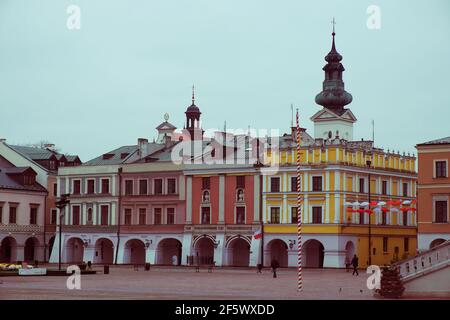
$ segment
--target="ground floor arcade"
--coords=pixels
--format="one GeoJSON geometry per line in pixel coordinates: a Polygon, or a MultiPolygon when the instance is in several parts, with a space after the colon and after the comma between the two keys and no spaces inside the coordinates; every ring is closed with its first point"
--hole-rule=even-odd
{"type": "Polygon", "coordinates": [[[0,232],[0,263],[14,263],[20,261],[24,261],[30,263],[35,263],[35,261],[44,261],[44,244],[42,236],[38,235],[22,233],[9,233],[1,234],[0,232]]]}

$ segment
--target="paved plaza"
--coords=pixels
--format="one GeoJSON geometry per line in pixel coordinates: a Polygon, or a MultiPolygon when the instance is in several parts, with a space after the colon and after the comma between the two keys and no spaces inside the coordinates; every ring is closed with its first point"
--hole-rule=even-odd
{"type": "Polygon", "coordinates": [[[371,291],[366,288],[366,280],[369,275],[361,271],[358,277],[344,270],[308,269],[303,270],[304,282],[304,293],[297,293],[297,273],[295,269],[281,269],[278,273],[278,277],[274,279],[269,269],[264,269],[262,274],[257,274],[255,269],[216,269],[210,274],[205,268],[196,273],[194,268],[174,268],[152,267],[150,271],[145,271],[142,267],[136,272],[132,266],[111,267],[110,274],[105,275],[100,267],[93,267],[100,272],[96,275],[81,275],[81,290],[67,290],[66,285],[67,276],[0,277],[0,299],[172,299],[222,299],[226,300],[237,299],[375,299],[371,291]]]}

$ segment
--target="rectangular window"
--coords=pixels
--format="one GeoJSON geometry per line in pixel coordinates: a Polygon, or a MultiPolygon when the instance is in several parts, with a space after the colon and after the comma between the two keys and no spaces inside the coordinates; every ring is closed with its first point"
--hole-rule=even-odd
{"type": "Polygon", "coordinates": [[[236,224],[245,224],[245,207],[239,206],[241,207],[236,207],[236,224]]]}
{"type": "Polygon", "coordinates": [[[236,188],[245,188],[245,176],[236,176],[236,188]]]}
{"type": "Polygon", "coordinates": [[[108,225],[109,209],[110,208],[106,205],[101,205],[101,225],[105,226],[108,225]]]}
{"type": "Polygon", "coordinates": [[[162,209],[160,208],[155,208],[154,211],[154,224],[157,225],[161,224],[162,222],[162,209]]]}
{"type": "Polygon", "coordinates": [[[316,177],[312,177],[312,191],[322,191],[322,177],[320,176],[314,176],[316,177]]]}
{"type": "Polygon", "coordinates": [[[37,223],[37,218],[38,208],[34,207],[30,208],[30,225],[36,225],[37,223]]]}
{"type": "Polygon", "coordinates": [[[110,193],[109,186],[109,179],[102,179],[101,182],[102,191],[100,191],[104,194],[108,194],[110,193]]]}
{"type": "Polygon", "coordinates": [[[154,193],[157,194],[162,194],[163,192],[163,180],[161,179],[155,179],[154,182],[154,193]]]}
{"type": "Polygon", "coordinates": [[[409,238],[405,237],[407,238],[404,238],[404,251],[405,253],[409,252],[409,238]]]}
{"type": "Polygon", "coordinates": [[[94,194],[95,192],[95,180],[90,179],[88,180],[87,181],[87,193],[90,194],[94,194]]]}
{"type": "Polygon", "coordinates": [[[387,237],[383,237],[383,252],[386,253],[388,252],[388,239],[387,237]]]}
{"type": "Polygon", "coordinates": [[[143,179],[139,180],[139,194],[142,195],[147,195],[148,193],[148,181],[146,179],[143,179]]]}
{"type": "Polygon", "coordinates": [[[133,180],[125,180],[125,195],[132,195],[133,193],[133,180]]]}
{"type": "Polygon", "coordinates": [[[175,208],[167,208],[167,224],[175,224],[175,208]]]}
{"type": "Polygon", "coordinates": [[[359,223],[361,224],[365,224],[365,214],[364,212],[360,212],[359,215],[359,223]]]}
{"type": "Polygon", "coordinates": [[[382,193],[383,195],[387,195],[387,181],[382,181],[382,193]]]}
{"type": "Polygon", "coordinates": [[[359,181],[359,191],[360,193],[364,193],[365,191],[365,182],[364,178],[360,178],[359,181]]]}
{"type": "Polygon", "coordinates": [[[294,224],[298,223],[298,207],[291,207],[291,223],[294,224]]]}
{"type": "Polygon", "coordinates": [[[297,178],[298,177],[295,176],[291,177],[291,192],[297,192],[297,178]]]}
{"type": "Polygon", "coordinates": [[[16,221],[17,215],[17,207],[13,206],[10,206],[9,211],[9,224],[16,224],[17,220],[16,221]]]}
{"type": "Polygon", "coordinates": [[[446,223],[447,221],[447,201],[435,201],[435,222],[438,223],[446,223]]]}
{"type": "Polygon", "coordinates": [[[139,225],[145,225],[146,223],[146,209],[144,208],[140,208],[139,211],[139,225]]]}
{"type": "Polygon", "coordinates": [[[313,224],[321,224],[322,222],[322,207],[313,207],[312,210],[312,219],[313,224]]]}
{"type": "Polygon", "coordinates": [[[73,183],[73,194],[79,195],[81,191],[81,181],[79,180],[74,180],[73,183]]]}
{"type": "Polygon", "coordinates": [[[124,224],[127,225],[131,225],[132,221],[132,210],[130,209],[125,209],[125,219],[124,224]]]}
{"type": "Polygon", "coordinates": [[[72,225],[80,225],[80,206],[73,206],[72,209],[72,225]]]}
{"type": "Polygon", "coordinates": [[[57,196],[57,183],[54,183],[53,186],[53,196],[57,196]]]}
{"type": "Polygon", "coordinates": [[[402,191],[403,197],[407,197],[408,195],[408,183],[403,183],[402,186],[402,191]]]}
{"type": "Polygon", "coordinates": [[[447,177],[447,170],[446,166],[447,162],[445,161],[436,161],[435,164],[435,174],[436,178],[443,178],[447,177]]]}
{"type": "Polygon", "coordinates": [[[408,222],[407,220],[408,216],[408,212],[406,211],[405,210],[402,214],[403,218],[402,216],[403,220],[403,226],[407,226],[407,222],[408,222]]]}
{"type": "Polygon", "coordinates": [[[210,215],[210,207],[202,207],[201,210],[201,224],[208,224],[212,223],[210,221],[211,216],[210,215]]]}
{"type": "Polygon", "coordinates": [[[57,220],[57,209],[51,209],[50,220],[50,224],[55,225],[56,225],[58,221],[57,220]]]}
{"type": "Polygon", "coordinates": [[[210,189],[210,177],[203,177],[202,180],[202,188],[203,190],[208,189],[210,189]]]}
{"type": "Polygon", "coordinates": [[[387,223],[387,213],[385,212],[381,212],[382,221],[381,223],[382,225],[386,225],[387,223]]]}
{"type": "Polygon", "coordinates": [[[278,177],[271,177],[271,188],[271,192],[280,192],[280,178],[278,177]]]}
{"type": "Polygon", "coordinates": [[[172,178],[168,178],[170,179],[167,179],[167,193],[170,194],[175,194],[176,192],[176,179],[172,178]]]}
{"type": "Polygon", "coordinates": [[[278,207],[272,207],[271,210],[271,223],[278,224],[280,223],[280,208],[278,207]]]}

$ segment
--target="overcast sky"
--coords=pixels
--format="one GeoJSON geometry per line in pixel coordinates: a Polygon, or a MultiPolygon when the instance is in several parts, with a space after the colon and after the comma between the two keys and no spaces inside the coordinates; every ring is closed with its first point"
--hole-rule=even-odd
{"type": "Polygon", "coordinates": [[[192,83],[196,85],[196,101],[202,112],[203,128],[222,128],[225,119],[229,128],[278,128],[284,132],[290,131],[291,103],[300,109],[302,125],[313,135],[310,117],[321,108],[313,100],[322,89],[324,58],[331,46],[331,19],[336,18],[336,46],[343,56],[345,89],[353,95],[353,101],[349,106],[358,119],[354,131],[355,139],[371,139],[371,119],[375,120],[375,144],[386,149],[415,152],[414,144],[450,135],[450,0],[421,1],[401,0],[306,1],[218,0],[0,0],[0,138],[6,138],[8,143],[28,143],[44,140],[54,142],[64,153],[77,154],[85,161],[122,145],[135,144],[138,137],[152,138],[156,136],[155,127],[162,122],[164,113],[170,113],[170,122],[179,128],[183,127],[185,109],[190,104],[192,83]],[[81,30],[67,29],[67,6],[77,4],[81,10],[81,30]],[[367,7],[375,4],[381,9],[381,28],[377,30],[367,28],[367,7]]]}

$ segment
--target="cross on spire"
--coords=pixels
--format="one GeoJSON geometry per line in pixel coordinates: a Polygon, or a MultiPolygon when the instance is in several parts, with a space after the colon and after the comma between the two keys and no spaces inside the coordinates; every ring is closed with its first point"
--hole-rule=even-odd
{"type": "Polygon", "coordinates": [[[195,87],[196,86],[192,85],[192,104],[194,104],[195,100],[195,87]]]}
{"type": "Polygon", "coordinates": [[[334,16],[331,22],[333,26],[333,32],[332,34],[334,37],[335,33],[335,27],[336,21],[335,23],[335,19],[334,16]]]}

